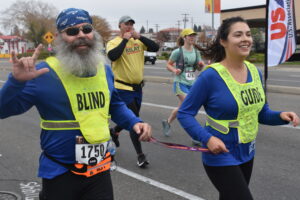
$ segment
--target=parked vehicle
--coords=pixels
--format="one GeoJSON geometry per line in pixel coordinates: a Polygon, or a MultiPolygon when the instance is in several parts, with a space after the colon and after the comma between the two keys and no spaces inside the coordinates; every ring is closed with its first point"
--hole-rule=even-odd
{"type": "Polygon", "coordinates": [[[157,57],[156,59],[157,53],[156,52],[152,52],[144,51],[144,56],[145,58],[144,63],[148,62],[146,61],[151,62],[152,65],[154,65],[156,61],[157,57]]]}

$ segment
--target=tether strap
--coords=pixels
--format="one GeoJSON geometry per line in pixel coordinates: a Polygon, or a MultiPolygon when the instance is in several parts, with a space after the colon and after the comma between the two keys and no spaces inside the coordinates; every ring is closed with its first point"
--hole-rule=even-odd
{"type": "Polygon", "coordinates": [[[228,132],[228,128],[231,127],[231,128],[235,128],[239,126],[239,122],[237,121],[233,121],[229,122],[228,127],[226,127],[220,124],[208,117],[207,119],[207,123],[211,126],[223,132],[228,132]]]}
{"type": "Polygon", "coordinates": [[[85,173],[87,170],[87,165],[83,165],[85,166],[79,169],[74,166],[74,164],[71,164],[63,163],[57,160],[48,154],[45,151],[43,152],[45,156],[54,162],[58,163],[59,164],[72,171],[74,171],[80,173],[85,173]]]}
{"type": "Polygon", "coordinates": [[[207,148],[199,147],[192,147],[180,144],[164,142],[158,140],[152,137],[150,141],[150,142],[158,144],[168,148],[181,150],[194,151],[202,152],[206,153],[210,153],[210,152],[207,148]]]}

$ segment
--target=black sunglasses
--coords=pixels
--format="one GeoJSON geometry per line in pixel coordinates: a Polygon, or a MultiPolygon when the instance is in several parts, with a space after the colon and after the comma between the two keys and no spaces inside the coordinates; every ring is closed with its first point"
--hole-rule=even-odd
{"type": "Polygon", "coordinates": [[[92,32],[93,30],[93,26],[89,24],[85,24],[85,25],[78,27],[71,27],[67,28],[60,32],[67,32],[65,33],[69,36],[74,36],[78,35],[81,30],[84,34],[88,34],[92,32]]]}

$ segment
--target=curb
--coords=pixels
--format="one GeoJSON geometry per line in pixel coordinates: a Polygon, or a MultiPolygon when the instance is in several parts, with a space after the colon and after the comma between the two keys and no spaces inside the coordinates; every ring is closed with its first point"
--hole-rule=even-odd
{"type": "MultiPolygon", "coordinates": [[[[289,94],[296,95],[300,95],[300,87],[281,86],[273,85],[268,85],[267,88],[267,92],[276,93],[289,94]]],[[[173,78],[160,77],[156,76],[145,76],[144,78],[145,82],[149,82],[160,83],[172,84],[173,82],[173,78]]]]}

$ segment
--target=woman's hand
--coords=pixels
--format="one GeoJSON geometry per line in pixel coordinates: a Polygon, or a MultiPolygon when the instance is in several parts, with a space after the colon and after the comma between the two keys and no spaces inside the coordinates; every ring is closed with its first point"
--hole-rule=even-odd
{"type": "Polygon", "coordinates": [[[174,74],[176,75],[180,75],[181,74],[181,70],[176,68],[174,68],[174,74]]]}
{"type": "Polygon", "coordinates": [[[298,126],[299,124],[299,118],[296,113],[292,112],[281,112],[280,115],[281,119],[287,121],[292,122],[294,127],[298,126]]]}
{"type": "Polygon", "coordinates": [[[217,154],[225,152],[225,153],[230,151],[226,148],[226,147],[222,140],[221,140],[218,138],[214,136],[212,136],[208,141],[207,146],[211,153],[212,152],[213,154],[217,154]]]}
{"type": "Polygon", "coordinates": [[[201,71],[205,65],[206,64],[202,61],[199,61],[198,64],[198,70],[201,71]]]}

